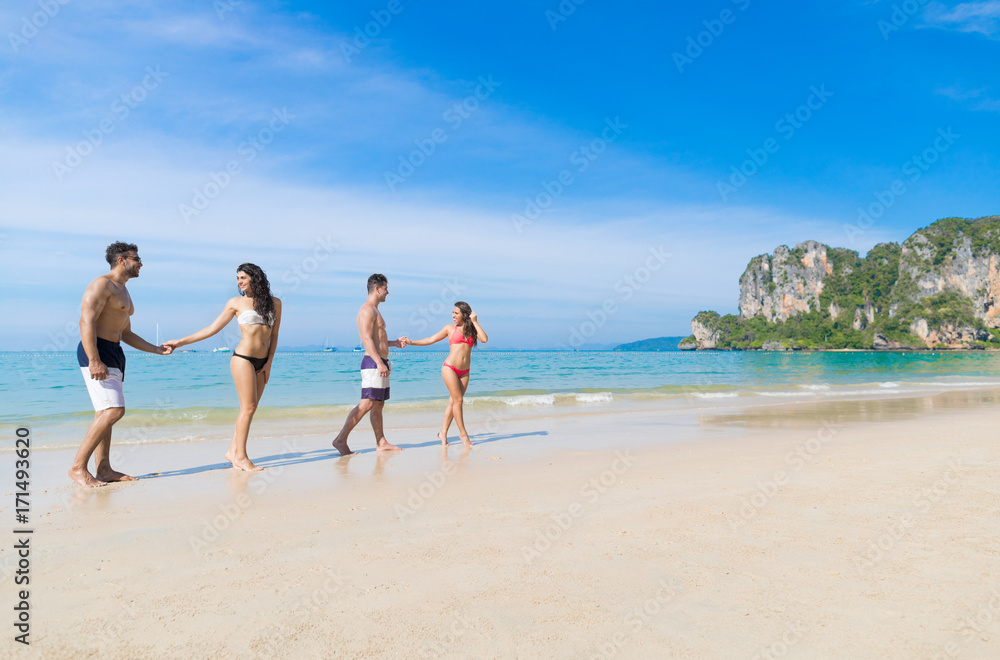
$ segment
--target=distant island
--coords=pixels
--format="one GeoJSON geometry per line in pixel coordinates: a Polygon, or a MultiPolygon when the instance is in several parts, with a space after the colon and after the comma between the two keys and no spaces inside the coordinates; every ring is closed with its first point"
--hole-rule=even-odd
{"type": "Polygon", "coordinates": [[[677,337],[664,337],[641,340],[616,346],[612,351],[674,351],[678,350],[679,342],[685,338],[679,336],[677,337]]]}
{"type": "Polygon", "coordinates": [[[902,243],[876,244],[863,259],[856,251],[832,247],[813,241],[800,242],[793,250],[781,245],[772,254],[753,257],[740,279],[739,315],[720,315],[713,311],[701,311],[692,321],[692,335],[680,342],[680,350],[918,349],[1000,349],[1000,215],[975,219],[945,218],[919,230],[902,243]]]}

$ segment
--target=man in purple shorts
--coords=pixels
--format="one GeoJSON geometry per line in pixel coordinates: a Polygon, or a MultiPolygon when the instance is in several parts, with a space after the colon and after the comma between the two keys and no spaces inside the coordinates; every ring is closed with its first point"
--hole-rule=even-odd
{"type": "Polygon", "coordinates": [[[384,402],[389,399],[389,383],[390,365],[388,359],[388,350],[390,346],[402,348],[406,345],[406,337],[389,342],[384,320],[377,306],[386,300],[388,292],[387,278],[377,273],[370,276],[367,283],[368,298],[359,310],[357,321],[361,341],[366,351],[361,364],[362,393],[361,401],[349,414],[342,429],[331,444],[343,455],[351,454],[352,450],[347,446],[347,437],[367,413],[371,411],[371,422],[377,444],[377,451],[400,450],[386,440],[383,432],[383,412],[384,402]]]}
{"type": "Polygon", "coordinates": [[[107,247],[106,258],[111,268],[110,272],[97,278],[87,287],[82,300],[80,326],[81,340],[77,352],[78,362],[95,410],[95,415],[68,473],[75,482],[86,487],[100,486],[113,481],[131,481],[135,478],[112,469],[110,463],[110,444],[113,425],[125,415],[123,385],[126,361],[121,342],[143,351],[166,355],[172,352],[171,348],[152,345],[131,331],[130,320],[134,307],[126,286],[129,279],[138,277],[142,262],[137,253],[136,245],[117,242],[107,247]],[[91,456],[95,459],[96,477],[90,473],[88,467],[91,456]]]}

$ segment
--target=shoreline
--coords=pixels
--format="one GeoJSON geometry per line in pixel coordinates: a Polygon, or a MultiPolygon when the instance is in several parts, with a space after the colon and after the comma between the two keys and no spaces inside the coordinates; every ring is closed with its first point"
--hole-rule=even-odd
{"type": "MultiPolygon", "coordinates": [[[[926,380],[876,381],[845,384],[713,385],[659,388],[625,391],[609,389],[586,392],[544,392],[533,390],[515,393],[474,395],[465,401],[467,422],[472,436],[501,422],[552,418],[661,411],[668,414],[692,413],[722,407],[753,407],[805,402],[918,398],[959,391],[976,398],[981,393],[1000,392],[1000,382],[992,380],[956,380],[930,377],[926,380]]],[[[237,408],[198,408],[128,409],[124,418],[115,427],[113,447],[161,444],[215,442],[231,436],[237,408]]],[[[265,398],[251,428],[251,441],[288,435],[335,433],[354,404],[290,406],[267,406],[265,398]]],[[[57,416],[8,420],[9,424],[33,429],[36,451],[75,449],[93,415],[89,410],[57,416]]],[[[389,402],[386,408],[387,431],[438,427],[446,399],[389,402]]],[[[0,456],[13,453],[14,447],[1,447],[0,456]]]]}

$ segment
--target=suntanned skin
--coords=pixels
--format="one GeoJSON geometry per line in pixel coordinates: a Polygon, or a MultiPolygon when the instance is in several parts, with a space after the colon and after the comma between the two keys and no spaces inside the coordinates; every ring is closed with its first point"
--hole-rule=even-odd
{"type": "MultiPolygon", "coordinates": [[[[365,349],[365,353],[377,363],[379,376],[389,376],[388,357],[388,350],[390,346],[403,348],[405,344],[405,338],[389,341],[387,335],[384,320],[378,309],[378,305],[385,300],[388,293],[388,285],[374,288],[360,309],[357,318],[360,339],[365,349]]],[[[371,411],[371,422],[377,444],[377,451],[397,451],[401,449],[391,444],[385,439],[383,431],[383,414],[384,401],[376,401],[363,398],[348,416],[343,427],[331,444],[343,455],[353,453],[346,443],[351,430],[371,411]]]]}
{"type": "MultiPolygon", "coordinates": [[[[80,331],[82,345],[88,357],[90,378],[102,381],[108,377],[108,368],[99,358],[96,341],[98,337],[113,342],[122,342],[139,350],[166,355],[172,352],[171,348],[153,345],[132,332],[129,320],[135,309],[125,284],[130,278],[138,277],[142,264],[136,252],[132,251],[118,258],[117,263],[109,273],[93,280],[84,293],[81,305],[80,331]]],[[[95,412],[95,416],[83,440],[68,474],[79,485],[87,487],[103,486],[108,482],[136,480],[135,478],[112,469],[110,462],[110,444],[113,425],[124,416],[125,410],[122,406],[95,412]],[[89,472],[88,467],[91,456],[95,459],[96,477],[89,472]]]]}
{"type": "MultiPolygon", "coordinates": [[[[460,370],[469,370],[471,363],[472,346],[465,343],[450,344],[450,352],[441,370],[444,382],[449,392],[449,401],[445,411],[442,427],[437,436],[444,446],[449,445],[447,434],[453,419],[458,426],[460,437],[465,448],[473,447],[465,426],[463,409],[464,395],[469,385],[469,374],[459,377],[448,365],[460,370]]],[[[446,325],[436,334],[421,340],[413,340],[403,337],[406,345],[427,346],[450,337],[455,330],[455,326],[463,324],[463,315],[459,307],[454,307],[452,314],[452,325],[446,325]]],[[[469,317],[475,329],[478,341],[485,344],[488,340],[488,336],[479,323],[476,312],[472,311],[469,317]]]]}
{"type": "MultiPolygon", "coordinates": [[[[263,470],[250,460],[246,452],[249,429],[270,374],[276,349],[281,319],[281,300],[272,296],[276,319],[271,327],[264,324],[240,325],[241,339],[234,353],[255,357],[267,357],[267,364],[260,370],[256,372],[249,361],[234,355],[231,359],[230,366],[240,403],[240,409],[234,429],[233,439],[224,457],[238,470],[251,471],[263,470]]],[[[250,275],[240,270],[237,274],[237,286],[244,295],[231,298],[226,304],[223,311],[211,325],[183,339],[164,342],[165,346],[175,349],[214,336],[242,312],[254,310],[254,301],[250,294],[250,275]]]]}

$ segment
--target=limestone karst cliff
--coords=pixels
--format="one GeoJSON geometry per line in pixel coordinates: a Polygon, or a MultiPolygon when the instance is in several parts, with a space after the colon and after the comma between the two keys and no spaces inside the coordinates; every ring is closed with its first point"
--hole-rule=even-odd
{"type": "Polygon", "coordinates": [[[692,320],[692,336],[683,342],[683,348],[716,349],[839,348],[983,348],[994,342],[1000,347],[1000,301],[1000,215],[976,219],[946,218],[918,231],[901,244],[878,244],[862,258],[857,252],[812,241],[802,242],[791,249],[780,245],[773,253],[752,258],[740,280],[739,315],[721,316],[713,312],[702,312],[692,320]]]}

